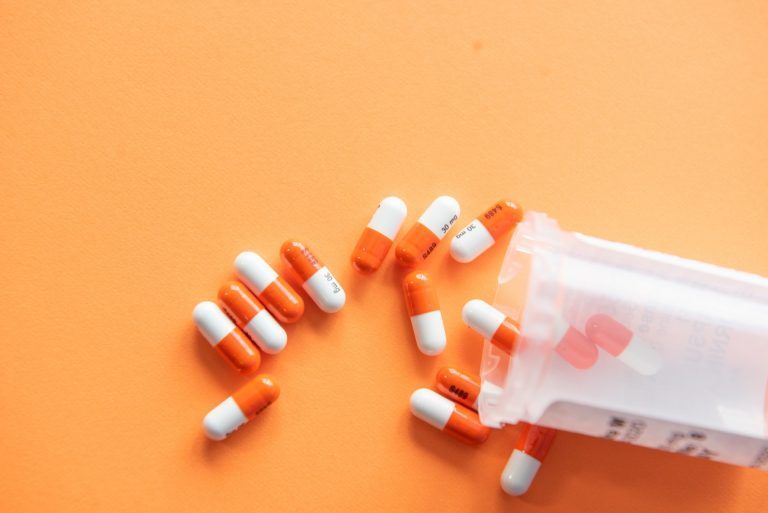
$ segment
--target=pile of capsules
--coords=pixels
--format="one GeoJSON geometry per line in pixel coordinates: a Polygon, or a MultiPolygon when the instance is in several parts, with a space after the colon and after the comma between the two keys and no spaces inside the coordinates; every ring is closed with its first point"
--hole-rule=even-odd
{"type": "MultiPolygon", "coordinates": [[[[274,355],[286,346],[287,334],[280,324],[298,322],[304,311],[303,300],[288,283],[255,252],[243,252],[235,259],[235,267],[238,280],[225,283],[217,294],[223,310],[213,302],[205,301],[195,307],[193,315],[198,328],[213,347],[241,374],[252,374],[261,363],[260,350],[274,355]]],[[[488,438],[491,430],[480,422],[476,403],[480,390],[479,378],[453,368],[444,368],[437,374],[436,392],[425,388],[415,391],[410,398],[411,410],[416,417],[466,443],[479,444],[488,438]]],[[[417,347],[424,354],[434,356],[443,352],[447,339],[434,282],[425,271],[414,269],[403,278],[403,292],[417,347]]],[[[458,220],[460,208],[454,197],[442,196],[434,200],[396,246],[395,258],[404,268],[413,269],[424,263],[458,220]]],[[[272,376],[258,375],[206,415],[203,424],[206,435],[213,440],[222,440],[277,399],[279,388],[272,376]]],[[[358,241],[351,258],[352,266],[363,275],[373,273],[380,267],[390,250],[407,214],[406,204],[398,197],[388,197],[382,200],[358,241]]],[[[281,256],[287,268],[297,276],[307,294],[321,310],[330,313],[340,310],[346,301],[345,293],[338,281],[307,246],[289,239],[281,248],[281,256]]],[[[513,230],[522,218],[522,209],[512,201],[501,200],[493,205],[458,233],[451,242],[450,253],[457,262],[470,262],[492,246],[499,238],[513,230]]],[[[501,485],[508,494],[519,495],[528,489],[554,438],[555,430],[532,425],[524,425],[513,453],[502,474],[501,485]]],[[[520,332],[517,323],[484,301],[474,299],[465,304],[462,313],[465,323],[502,350],[512,353],[520,332]]]]}
{"type": "MultiPolygon", "coordinates": [[[[229,281],[220,288],[218,295],[223,311],[215,302],[203,301],[194,307],[193,318],[199,330],[214,349],[240,374],[249,375],[255,372],[261,364],[260,350],[270,354],[280,353],[287,345],[287,334],[278,321],[285,323],[296,323],[304,313],[304,300],[262,257],[252,252],[243,252],[234,260],[238,281],[229,281]]],[[[255,377],[208,413],[204,419],[203,425],[206,435],[213,440],[221,440],[250,420],[279,397],[279,386],[271,376],[263,374],[255,377]]],[[[307,246],[295,240],[288,240],[281,247],[281,259],[294,274],[307,294],[323,312],[331,313],[339,311],[345,305],[346,295],[338,281],[307,246]]]]}

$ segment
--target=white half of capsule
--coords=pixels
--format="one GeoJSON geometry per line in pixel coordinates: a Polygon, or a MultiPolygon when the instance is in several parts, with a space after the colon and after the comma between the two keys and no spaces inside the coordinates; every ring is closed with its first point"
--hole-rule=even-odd
{"type": "Polygon", "coordinates": [[[262,293],[278,276],[277,272],[260,256],[253,252],[247,251],[239,254],[236,258],[235,263],[236,273],[241,281],[243,281],[253,293],[257,295],[262,293]]]}
{"type": "Polygon", "coordinates": [[[534,479],[542,463],[532,456],[515,448],[501,474],[500,484],[503,490],[509,495],[518,496],[523,494],[528,490],[534,479]]]}
{"type": "Polygon", "coordinates": [[[436,310],[417,315],[411,316],[411,322],[418,348],[424,354],[430,356],[434,356],[443,352],[447,342],[447,337],[440,310],[436,310]]]}
{"type": "Polygon", "coordinates": [[[430,389],[424,388],[420,388],[412,393],[410,400],[410,408],[414,416],[440,430],[444,429],[455,409],[455,404],[450,400],[444,397],[430,389]]]}
{"type": "Polygon", "coordinates": [[[646,341],[634,335],[633,337],[621,353],[615,357],[617,359],[640,374],[646,376],[654,375],[662,368],[662,359],[659,353],[646,341]]]}
{"type": "Polygon", "coordinates": [[[376,210],[367,226],[367,227],[380,233],[391,240],[395,239],[402,225],[407,214],[407,207],[404,201],[397,197],[391,196],[383,199],[376,210]]]}
{"type": "Polygon", "coordinates": [[[338,281],[327,268],[324,266],[318,270],[308,279],[303,283],[303,288],[320,309],[327,313],[333,313],[338,311],[344,306],[346,299],[346,295],[344,290],[338,281]]]}
{"type": "Polygon", "coordinates": [[[258,345],[260,349],[269,354],[275,354],[283,350],[287,343],[287,333],[282,327],[267,310],[261,310],[245,325],[243,331],[258,345]]]}
{"type": "Polygon", "coordinates": [[[433,232],[439,240],[442,240],[451,227],[456,221],[460,213],[460,207],[457,200],[449,196],[441,196],[434,200],[417,221],[433,232]]]}
{"type": "Polygon", "coordinates": [[[475,259],[494,244],[495,240],[487,229],[478,219],[474,219],[470,224],[463,229],[452,239],[450,247],[450,255],[457,261],[461,263],[466,263],[475,259]]]}
{"type": "Polygon", "coordinates": [[[199,330],[204,336],[211,346],[215,346],[230,333],[234,330],[235,326],[233,322],[227,316],[216,304],[210,301],[204,301],[195,306],[193,313],[194,320],[199,330]]]}
{"type": "Polygon", "coordinates": [[[486,302],[478,299],[474,299],[467,302],[462,309],[462,317],[466,325],[475,331],[479,333],[486,339],[491,339],[500,326],[506,318],[506,315],[490,305],[486,302]]]}
{"type": "Polygon", "coordinates": [[[217,441],[225,439],[234,431],[249,421],[240,408],[236,401],[230,396],[207,414],[203,421],[203,428],[207,437],[217,441]]]}

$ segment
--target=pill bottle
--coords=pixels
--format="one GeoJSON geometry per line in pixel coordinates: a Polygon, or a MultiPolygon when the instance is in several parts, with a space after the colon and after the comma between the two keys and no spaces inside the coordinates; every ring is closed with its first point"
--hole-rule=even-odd
{"type": "Polygon", "coordinates": [[[569,431],[768,471],[767,409],[768,363],[768,279],[754,275],[562,230],[556,221],[541,213],[529,212],[517,228],[506,253],[499,277],[494,306],[520,323],[521,338],[511,355],[485,341],[481,366],[482,388],[479,403],[481,422],[493,428],[522,421],[569,431]],[[639,372],[599,346],[595,361],[587,368],[576,368],[558,354],[557,346],[563,322],[583,334],[594,315],[611,318],[633,336],[640,338],[657,359],[647,372],[639,372]]]}

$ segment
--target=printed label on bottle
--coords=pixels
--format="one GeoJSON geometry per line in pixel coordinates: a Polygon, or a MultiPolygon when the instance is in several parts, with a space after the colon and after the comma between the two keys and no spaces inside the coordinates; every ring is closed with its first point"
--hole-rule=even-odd
{"type": "Polygon", "coordinates": [[[696,428],[679,424],[598,409],[570,403],[561,402],[551,406],[536,423],[544,426],[556,428],[607,439],[715,461],[768,470],[768,440],[696,428]]]}

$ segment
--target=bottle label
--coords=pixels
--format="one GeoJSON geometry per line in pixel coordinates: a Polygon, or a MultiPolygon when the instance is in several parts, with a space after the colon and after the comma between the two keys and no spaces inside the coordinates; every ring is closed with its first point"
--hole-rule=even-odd
{"type": "Polygon", "coordinates": [[[604,410],[576,404],[560,402],[550,407],[537,423],[545,426],[563,429],[595,437],[603,438],[700,458],[760,469],[768,471],[768,440],[729,433],[707,430],[659,420],[604,410]]]}

